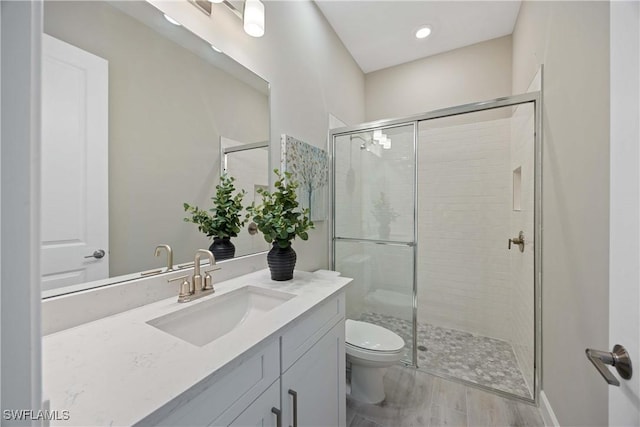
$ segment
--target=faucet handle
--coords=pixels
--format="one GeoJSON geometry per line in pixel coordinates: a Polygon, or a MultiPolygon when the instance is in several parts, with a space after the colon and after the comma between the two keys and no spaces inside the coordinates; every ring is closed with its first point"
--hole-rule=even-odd
{"type": "Polygon", "coordinates": [[[189,275],[180,276],[172,279],[169,279],[168,282],[172,282],[182,280],[182,282],[180,285],[180,291],[178,297],[178,302],[183,302],[187,301],[189,296],[192,294],[190,289],[191,285],[188,279],[189,275]]]}
{"type": "Polygon", "coordinates": [[[215,271],[222,269],[220,268],[222,267],[217,267],[205,271],[203,291],[211,290],[215,289],[213,287],[213,279],[211,275],[208,273],[215,271]]]}

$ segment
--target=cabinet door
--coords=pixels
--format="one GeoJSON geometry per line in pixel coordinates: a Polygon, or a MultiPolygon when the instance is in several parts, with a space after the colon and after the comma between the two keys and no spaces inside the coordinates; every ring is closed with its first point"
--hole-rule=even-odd
{"type": "Polygon", "coordinates": [[[282,376],[282,389],[283,425],[295,427],[312,426],[345,426],[346,420],[345,356],[344,341],[344,320],[341,320],[289,368],[282,376]]]}
{"type": "Polygon", "coordinates": [[[280,412],[280,381],[276,381],[257,399],[242,412],[229,426],[240,427],[250,426],[273,427],[279,427],[282,425],[278,423],[278,417],[281,417],[280,412]]]}

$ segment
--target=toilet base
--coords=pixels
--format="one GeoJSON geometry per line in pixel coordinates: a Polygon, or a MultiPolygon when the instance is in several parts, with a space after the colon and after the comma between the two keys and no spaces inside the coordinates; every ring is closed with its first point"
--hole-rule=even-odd
{"type": "Polygon", "coordinates": [[[352,364],[351,373],[351,392],[350,397],[358,401],[369,404],[377,404],[382,402],[385,398],[383,379],[388,368],[370,367],[352,364]]]}

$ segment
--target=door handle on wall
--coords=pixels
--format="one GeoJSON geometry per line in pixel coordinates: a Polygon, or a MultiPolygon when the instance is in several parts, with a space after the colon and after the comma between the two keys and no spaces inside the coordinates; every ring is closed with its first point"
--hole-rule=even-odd
{"type": "Polygon", "coordinates": [[[610,365],[616,368],[616,370],[622,379],[629,380],[632,376],[632,367],[630,358],[628,353],[622,345],[616,344],[613,349],[613,352],[607,352],[591,349],[586,349],[585,352],[587,357],[609,385],[620,386],[620,382],[617,379],[605,365],[610,365]]]}
{"type": "Polygon", "coordinates": [[[512,243],[518,245],[520,250],[520,252],[524,252],[525,244],[524,235],[523,231],[520,231],[518,236],[509,240],[508,243],[508,249],[512,249],[511,248],[512,243]]]}

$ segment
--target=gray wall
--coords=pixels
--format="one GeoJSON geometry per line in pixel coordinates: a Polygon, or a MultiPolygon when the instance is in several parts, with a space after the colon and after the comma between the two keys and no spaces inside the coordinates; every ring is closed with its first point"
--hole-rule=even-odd
{"type": "MultiPolygon", "coordinates": [[[[284,133],[326,149],[330,113],[348,124],[364,122],[364,75],[313,1],[265,1],[266,28],[264,37],[256,39],[245,34],[240,20],[222,6],[213,4],[214,13],[210,19],[186,2],[167,2],[152,0],[153,4],[177,19],[192,30],[271,83],[271,160],[274,167],[280,163],[280,135],[284,133]]],[[[296,268],[311,271],[328,266],[328,228],[326,222],[318,222],[308,241],[295,240],[294,247],[298,254],[296,268]]]]}
{"type": "Polygon", "coordinates": [[[584,356],[584,349],[588,347],[607,349],[608,343],[609,150],[609,5],[604,2],[543,2],[525,1],[522,5],[513,36],[513,92],[524,91],[540,65],[544,63],[543,88],[544,92],[543,113],[544,126],[543,183],[543,389],[561,425],[607,425],[607,386],[584,356]]]}
{"type": "Polygon", "coordinates": [[[388,118],[401,117],[447,107],[505,96],[511,94],[511,62],[512,46],[511,36],[505,36],[400,65],[366,74],[366,120],[370,121],[388,118]]]}
{"type": "Polygon", "coordinates": [[[269,133],[269,116],[268,97],[166,38],[117,9],[102,2],[45,2],[44,7],[44,28],[46,33],[108,60],[109,64],[109,155],[110,277],[162,266],[164,261],[153,256],[155,246],[162,243],[170,244],[174,251],[176,263],[192,260],[195,249],[208,247],[211,241],[192,224],[184,223],[184,201],[208,209],[220,174],[219,139],[223,136],[247,143],[266,140],[269,133]]]}

